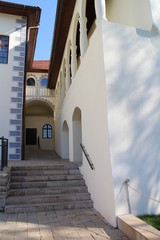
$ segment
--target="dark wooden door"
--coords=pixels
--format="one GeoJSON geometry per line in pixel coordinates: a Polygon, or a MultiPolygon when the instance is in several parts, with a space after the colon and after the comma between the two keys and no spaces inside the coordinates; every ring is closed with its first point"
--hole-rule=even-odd
{"type": "Polygon", "coordinates": [[[27,128],[26,131],[26,145],[36,145],[37,141],[36,142],[37,138],[37,129],[35,128],[27,128]]]}

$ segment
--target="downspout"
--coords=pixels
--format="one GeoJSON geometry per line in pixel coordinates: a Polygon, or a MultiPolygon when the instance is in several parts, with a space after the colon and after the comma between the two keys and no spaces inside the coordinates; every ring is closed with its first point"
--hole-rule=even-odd
{"type": "Polygon", "coordinates": [[[33,29],[39,28],[39,24],[38,26],[33,26],[28,28],[26,32],[26,42],[25,59],[24,73],[24,77],[23,94],[23,103],[22,120],[22,160],[25,160],[25,135],[26,137],[25,130],[25,115],[26,101],[25,103],[26,97],[26,82],[27,68],[28,52],[29,40],[30,34],[30,30],[33,29]]]}

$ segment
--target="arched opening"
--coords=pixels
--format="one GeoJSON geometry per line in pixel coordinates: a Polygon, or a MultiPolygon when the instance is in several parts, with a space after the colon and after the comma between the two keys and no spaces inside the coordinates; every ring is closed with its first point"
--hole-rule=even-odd
{"type": "Polygon", "coordinates": [[[77,63],[77,70],[80,64],[80,24],[78,20],[77,24],[76,39],[76,45],[77,49],[76,49],[77,63]]]}
{"type": "Polygon", "coordinates": [[[72,77],[71,64],[72,55],[71,51],[71,47],[70,45],[69,58],[69,87],[71,85],[72,81],[72,77]]]}
{"type": "Polygon", "coordinates": [[[62,129],[62,158],[65,159],[69,159],[69,129],[68,125],[66,121],[64,121],[62,129]]]}
{"type": "Polygon", "coordinates": [[[35,79],[33,78],[28,78],[27,81],[27,86],[35,86],[35,79]]]}
{"type": "Polygon", "coordinates": [[[87,26],[87,31],[88,39],[90,38],[94,31],[96,27],[95,20],[96,20],[96,16],[95,9],[94,0],[87,0],[86,6],[86,10],[87,26]]]}
{"type": "Polygon", "coordinates": [[[40,82],[41,87],[47,87],[47,78],[42,78],[40,82]]]}
{"type": "Polygon", "coordinates": [[[73,159],[74,161],[82,163],[82,151],[80,145],[82,142],[82,130],[81,115],[81,111],[77,106],[74,111],[72,119],[73,129],[73,159]]]}
{"type": "Polygon", "coordinates": [[[40,100],[32,100],[26,103],[25,122],[25,130],[26,138],[25,136],[26,150],[26,159],[30,159],[28,157],[29,153],[30,155],[29,151],[31,151],[36,148],[42,150],[54,150],[54,111],[53,106],[51,106],[48,102],[40,100]]]}

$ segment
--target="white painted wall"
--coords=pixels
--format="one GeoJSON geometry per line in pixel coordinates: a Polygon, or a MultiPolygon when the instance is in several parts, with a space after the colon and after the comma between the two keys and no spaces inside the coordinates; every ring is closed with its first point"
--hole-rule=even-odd
{"type": "MultiPolygon", "coordinates": [[[[106,102],[106,95],[104,73],[103,55],[102,48],[101,29],[96,29],[96,30],[90,39],[90,44],[79,68],[65,98],[60,112],[56,110],[56,118],[55,127],[56,131],[55,135],[56,139],[56,151],[62,158],[63,154],[62,146],[63,148],[63,133],[62,135],[63,122],[66,121],[69,129],[69,158],[72,162],[75,160],[73,156],[73,123],[72,119],[74,111],[76,107],[80,108],[81,114],[82,142],[86,148],[95,166],[95,171],[91,170],[83,154],[83,163],[81,170],[87,185],[96,209],[114,226],[116,226],[115,211],[113,188],[112,173],[109,155],[109,151],[107,129],[107,112],[105,111],[107,107],[106,102]]],[[[71,35],[67,38],[70,39],[71,35]]],[[[81,2],[77,2],[78,5],[81,2]]],[[[74,24],[73,20],[72,24],[74,24]]]]}
{"type": "Polygon", "coordinates": [[[54,119],[53,117],[31,116],[26,116],[26,128],[36,128],[37,130],[37,138],[39,135],[40,143],[40,149],[45,150],[54,150],[54,119]],[[42,136],[42,129],[45,124],[50,124],[52,127],[52,139],[43,139],[42,136]]]}
{"type": "MultiPolygon", "coordinates": [[[[98,26],[89,39],[89,46],[85,55],[81,60],[81,63],[64,100],[60,103],[59,96],[56,111],[56,150],[60,156],[63,156],[63,137],[62,130],[64,121],[67,121],[69,132],[69,157],[71,161],[75,160],[73,156],[73,124],[72,119],[75,108],[77,107],[81,108],[82,130],[82,142],[85,146],[92,160],[95,167],[95,171],[91,171],[83,155],[83,164],[81,169],[94,202],[94,207],[114,226],[116,226],[116,215],[128,213],[128,208],[125,189],[123,185],[124,181],[129,177],[131,185],[144,193],[153,197],[159,199],[160,176],[159,161],[160,156],[159,151],[160,147],[159,140],[159,135],[160,131],[159,124],[160,115],[159,108],[160,99],[159,70],[160,55],[159,38],[159,15],[153,9],[157,11],[159,4],[154,6],[154,1],[117,1],[106,1],[106,6],[109,22],[102,20],[97,21],[98,26]],[[153,22],[155,27],[153,32],[153,22]],[[152,30],[151,33],[146,30],[152,30]],[[100,26],[101,21],[102,29],[100,26]]],[[[159,213],[160,207],[156,204],[147,200],[130,190],[130,201],[132,214],[149,213],[159,213]]],[[[77,1],[64,53],[66,59],[69,42],[73,37],[73,32],[75,20],[80,8],[80,1],[77,1]]],[[[57,95],[60,90],[57,88],[57,95]]],[[[58,79],[60,79],[60,73],[58,79]]]]}
{"type": "MultiPolygon", "coordinates": [[[[8,64],[0,64],[0,102],[1,115],[0,120],[0,136],[4,136],[9,139],[9,155],[15,154],[15,148],[10,148],[10,144],[11,142],[15,142],[15,137],[14,137],[10,135],[10,131],[15,131],[15,126],[11,126],[10,122],[11,118],[16,120],[16,116],[11,115],[11,108],[16,108],[17,104],[11,102],[11,97],[17,97],[17,93],[16,92],[12,92],[12,87],[17,87],[17,83],[16,81],[12,81],[12,76],[19,77],[18,72],[14,72],[13,69],[14,66],[19,66],[19,62],[14,61],[15,56],[19,57],[19,52],[15,52],[15,47],[21,46],[19,45],[25,42],[25,34],[22,39],[21,37],[20,39],[22,27],[21,29],[19,24],[16,23],[16,19],[20,19],[21,21],[22,17],[21,16],[17,16],[6,14],[0,13],[0,34],[3,35],[9,36],[9,45],[8,64]],[[18,25],[20,29],[16,31],[16,27],[18,27],[18,25]]],[[[23,29],[26,33],[26,28],[24,23],[23,26],[24,25],[23,29]]],[[[24,18],[23,21],[25,22],[24,18]]]]}
{"type": "Polygon", "coordinates": [[[152,20],[150,4],[150,0],[140,0],[142,1],[136,0],[106,0],[106,12],[107,20],[109,21],[118,23],[132,26],[138,28],[146,30],[150,30],[152,26],[152,20]]]}
{"type": "MultiPolygon", "coordinates": [[[[125,189],[123,184],[126,179],[130,179],[130,183],[133,187],[147,195],[159,200],[160,198],[160,150],[160,143],[159,139],[160,131],[160,93],[160,70],[159,66],[160,62],[160,35],[141,30],[137,30],[134,28],[107,22],[103,24],[103,45],[107,101],[110,154],[112,166],[112,172],[114,180],[114,189],[116,208],[116,215],[128,213],[128,208],[125,189]]],[[[129,191],[131,208],[132,214],[156,213],[160,213],[160,207],[158,203],[149,200],[130,189],[129,191]]],[[[152,13],[153,17],[158,14],[160,4],[158,2],[152,13]]]]}

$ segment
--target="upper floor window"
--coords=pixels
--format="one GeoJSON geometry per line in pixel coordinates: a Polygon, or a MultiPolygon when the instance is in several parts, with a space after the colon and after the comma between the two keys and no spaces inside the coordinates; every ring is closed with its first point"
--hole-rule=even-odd
{"type": "Polygon", "coordinates": [[[47,78],[42,78],[41,81],[41,86],[43,87],[47,87],[47,78]]]}
{"type": "Polygon", "coordinates": [[[35,80],[33,78],[29,78],[28,80],[27,78],[27,86],[35,86],[35,80]]]}
{"type": "Polygon", "coordinates": [[[0,35],[0,63],[2,63],[7,64],[8,62],[8,56],[9,42],[9,37],[7,36],[0,35]]]}
{"type": "Polygon", "coordinates": [[[52,126],[49,124],[45,124],[43,127],[42,133],[42,137],[45,138],[52,138],[52,126]]]}

